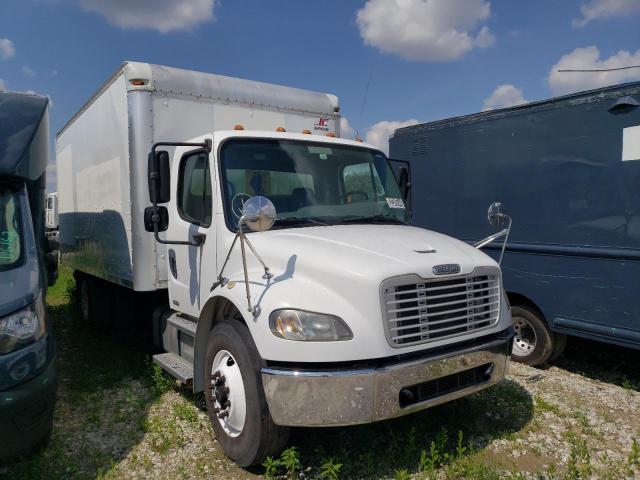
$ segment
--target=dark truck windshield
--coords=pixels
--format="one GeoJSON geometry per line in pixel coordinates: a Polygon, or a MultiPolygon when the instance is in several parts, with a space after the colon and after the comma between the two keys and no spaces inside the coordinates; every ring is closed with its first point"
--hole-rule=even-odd
{"type": "Polygon", "coordinates": [[[20,234],[22,230],[21,225],[18,199],[16,194],[8,187],[0,185],[0,271],[8,270],[18,266],[22,256],[22,239],[20,234]]]}
{"type": "Polygon", "coordinates": [[[222,179],[225,199],[225,214],[228,226],[236,228],[244,200],[249,197],[259,195],[269,198],[276,206],[277,220],[273,228],[281,228],[322,224],[369,223],[407,223],[408,217],[399,188],[385,156],[379,152],[363,148],[332,144],[285,140],[257,139],[236,139],[225,142],[221,152],[222,179]]]}

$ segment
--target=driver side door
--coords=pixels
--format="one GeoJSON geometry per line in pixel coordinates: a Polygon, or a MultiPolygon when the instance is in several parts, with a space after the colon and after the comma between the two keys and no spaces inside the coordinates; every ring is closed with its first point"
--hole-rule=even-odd
{"type": "Polygon", "coordinates": [[[170,304],[173,309],[197,318],[206,299],[201,297],[201,291],[205,291],[201,286],[203,280],[202,271],[203,265],[215,265],[215,235],[213,231],[213,200],[212,189],[213,179],[210,154],[203,149],[186,150],[172,166],[172,190],[174,194],[171,209],[171,219],[166,237],[177,240],[188,240],[193,243],[189,245],[172,244],[167,246],[168,277],[170,304]]]}

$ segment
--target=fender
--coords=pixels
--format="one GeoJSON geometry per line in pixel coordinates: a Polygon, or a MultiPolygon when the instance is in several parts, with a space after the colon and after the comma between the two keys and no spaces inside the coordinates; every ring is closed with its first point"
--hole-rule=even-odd
{"type": "Polygon", "coordinates": [[[245,324],[248,321],[245,313],[239,306],[241,304],[233,294],[225,289],[216,288],[206,302],[200,314],[197,325],[194,349],[193,376],[193,392],[196,393],[204,391],[206,381],[202,366],[204,365],[209,335],[217,320],[217,313],[222,304],[229,302],[234,305],[243,317],[245,324]]]}

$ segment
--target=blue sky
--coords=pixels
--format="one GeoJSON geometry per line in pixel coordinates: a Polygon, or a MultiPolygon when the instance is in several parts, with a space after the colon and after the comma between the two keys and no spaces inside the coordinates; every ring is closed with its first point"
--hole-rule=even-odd
{"type": "Polygon", "coordinates": [[[144,61],[335,93],[341,98],[342,111],[350,126],[372,141],[383,144],[397,122],[434,120],[610,84],[640,79],[640,69],[607,74],[549,74],[553,67],[602,68],[640,64],[640,0],[327,0],[320,2],[293,0],[182,0],[0,0],[0,88],[49,94],[52,99],[51,126],[54,134],[80,106],[124,60],[144,61]],[[361,115],[364,91],[370,81],[366,104],[361,115]]]}

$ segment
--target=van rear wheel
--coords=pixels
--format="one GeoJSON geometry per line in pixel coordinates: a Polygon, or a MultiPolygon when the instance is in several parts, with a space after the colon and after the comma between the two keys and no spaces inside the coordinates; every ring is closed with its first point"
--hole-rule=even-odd
{"type": "Polygon", "coordinates": [[[278,455],[286,445],[289,429],[274,424],[267,405],[260,376],[261,360],[249,331],[243,323],[234,319],[225,319],[216,324],[210,334],[205,361],[205,397],[208,413],[216,438],[225,454],[239,465],[245,467],[261,464],[268,456],[278,455]]]}
{"type": "Polygon", "coordinates": [[[528,306],[520,305],[512,307],[512,315],[515,334],[513,343],[512,356],[513,360],[531,366],[538,366],[556,358],[561,354],[566,342],[565,336],[561,334],[556,334],[550,330],[545,320],[537,310],[528,306]]]}

